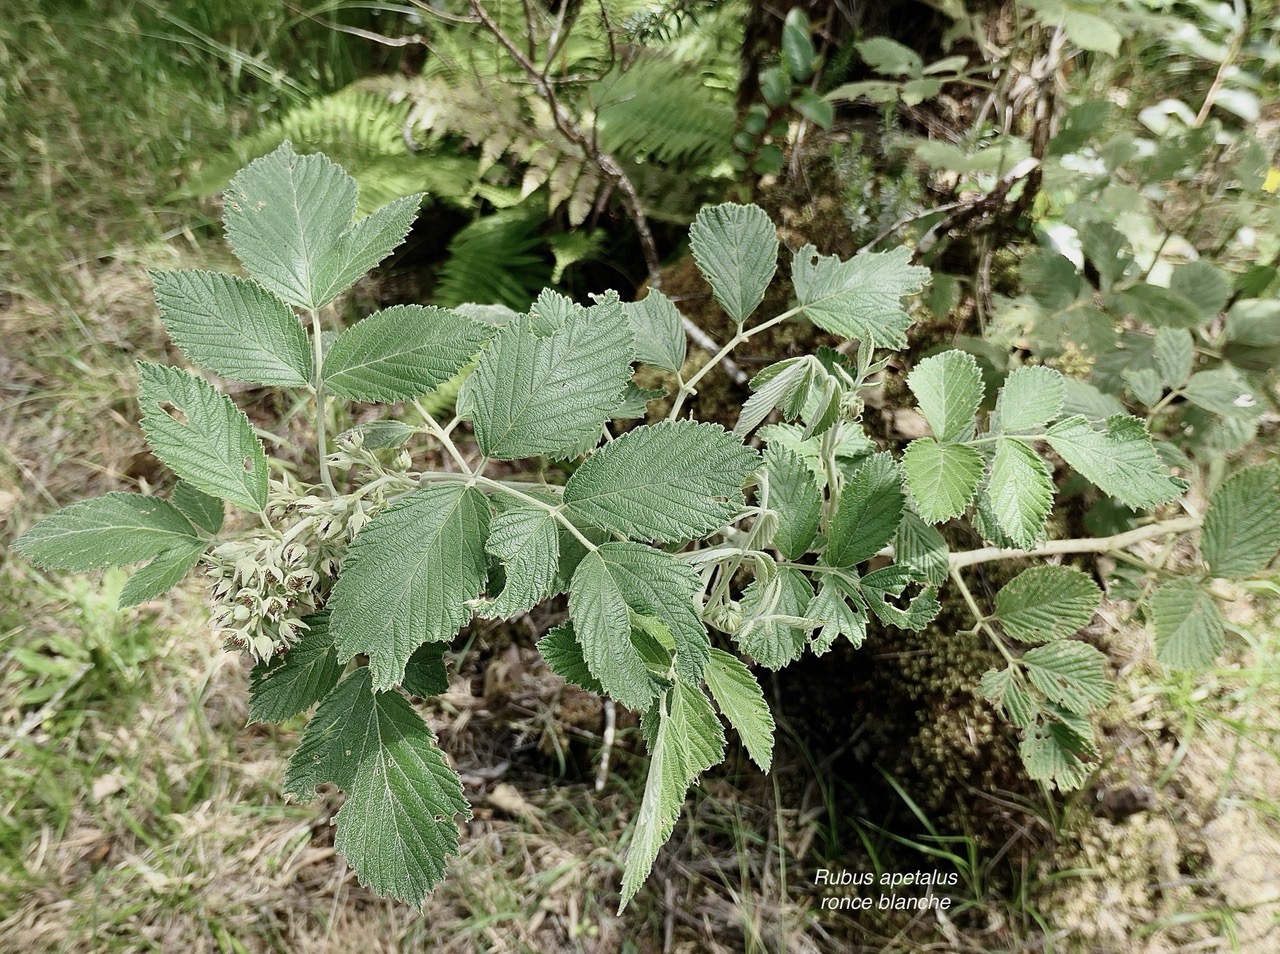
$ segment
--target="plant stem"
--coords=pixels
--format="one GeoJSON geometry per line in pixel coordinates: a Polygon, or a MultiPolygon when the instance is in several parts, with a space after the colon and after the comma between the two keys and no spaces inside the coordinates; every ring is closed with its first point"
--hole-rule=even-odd
{"type": "Polygon", "coordinates": [[[312,328],[313,360],[313,389],[315,394],[316,408],[315,427],[320,476],[323,484],[332,496],[339,496],[332,479],[327,460],[326,420],[327,414],[326,398],[322,373],[323,355],[322,329],[318,311],[313,309],[309,311],[312,328]]]}
{"type": "Polygon", "coordinates": [[[721,363],[733,349],[753,336],[798,314],[800,310],[797,306],[749,329],[742,328],[688,380],[681,383],[671,410],[668,415],[668,420],[675,420],[688,397],[695,393],[698,382],[715,366],[721,363]]]}
{"type": "Polygon", "coordinates": [[[599,548],[581,532],[563,512],[564,505],[552,505],[517,489],[508,483],[485,477],[478,473],[459,473],[451,471],[430,471],[419,474],[420,482],[442,482],[463,483],[469,486],[478,486],[508,495],[528,505],[547,512],[573,535],[587,550],[594,552],[599,548]]]}
{"type": "Polygon", "coordinates": [[[416,398],[412,403],[421,415],[428,430],[440,443],[462,470],[465,474],[471,475],[475,471],[468,464],[450,437],[447,431],[441,427],[431,414],[426,409],[416,398]]]}
{"type": "Polygon", "coordinates": [[[1138,528],[1108,537],[1073,539],[1051,541],[1035,549],[1027,550],[990,547],[950,554],[949,566],[952,570],[998,560],[1042,557],[1056,555],[1095,553],[1104,553],[1126,549],[1136,543],[1187,532],[1198,528],[1202,521],[1197,517],[1182,517],[1138,528]]]}
{"type": "Polygon", "coordinates": [[[987,617],[981,610],[968,586],[965,584],[958,568],[952,567],[949,571],[950,578],[959,590],[974,618],[976,627],[986,632],[1011,667],[1015,666],[1017,661],[1003,641],[987,622],[987,617]]]}

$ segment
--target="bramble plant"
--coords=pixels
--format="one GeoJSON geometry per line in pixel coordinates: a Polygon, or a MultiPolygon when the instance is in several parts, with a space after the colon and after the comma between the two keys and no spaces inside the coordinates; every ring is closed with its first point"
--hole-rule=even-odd
{"type": "Polygon", "coordinates": [[[180,478],[168,499],[123,492],[73,504],[37,524],[15,546],[39,565],[76,572],[149,560],[125,585],[122,606],[156,598],[200,564],[212,579],[215,627],[230,647],[253,655],[250,718],[280,722],[316,706],[286,773],[285,792],[307,800],[327,781],[346,792],[335,844],[367,886],[420,903],[458,849],[457,817],[470,815],[460,780],[410,700],[447,689],[443,649],[474,618],[513,618],[566,591],[569,617],[537,644],[551,670],[637,711],[650,755],[649,776],[626,855],[621,904],[633,898],[674,826],[690,784],[725,757],[724,716],[761,770],[771,768],[774,725],[759,682],[738,654],[714,646],[708,627],[756,664],[772,670],[845,639],[860,647],[871,622],[920,630],[939,612],[938,588],[951,581],[1008,664],[985,675],[979,688],[1021,732],[1028,773],[1066,789],[1083,785],[1095,750],[1088,716],[1112,696],[1104,654],[1072,635],[1089,623],[1102,593],[1085,572],[1041,560],[1010,581],[985,612],[962,580],[962,568],[988,560],[1120,551],[1202,528],[1203,569],[1159,590],[1152,601],[1159,659],[1176,668],[1206,664],[1221,650],[1223,629],[1209,580],[1258,572],[1280,548],[1275,467],[1240,471],[1212,495],[1205,516],[1172,514],[1112,538],[1042,542],[1063,463],[1135,511],[1170,507],[1187,485],[1166,472],[1141,420],[1120,413],[1100,421],[1066,410],[1063,375],[1041,365],[1013,369],[984,414],[985,383],[972,356],[953,350],[918,361],[906,380],[933,435],[912,441],[899,456],[879,447],[861,425],[864,393],[884,380],[913,320],[901,303],[929,279],[904,248],[839,260],[804,245],[791,260],[796,305],[764,320],[753,318],[773,280],[780,249],[773,224],[759,207],[728,204],[702,209],[689,234],[697,265],[738,330],[716,356],[690,363],[678,309],[656,289],[634,304],[607,292],[587,307],[545,291],[528,312],[400,305],[372,314],[334,335],[325,308],[405,239],[420,197],[408,197],[356,221],[356,183],[323,155],[296,155],[288,144],[241,170],[225,195],[225,231],[249,278],[193,270],[155,273],[156,296],[171,337],[190,359],[223,378],[299,390],[315,412],[316,478],[270,461],[245,414],[202,376],[140,362],[142,424],[153,450],[180,478]],[[757,374],[734,430],[684,417],[686,403],[718,361],[765,329],[805,319],[851,344],[777,362],[757,374]],[[631,377],[637,362],[671,373],[675,388],[665,420],[613,434],[609,422],[639,418],[664,392],[641,389],[631,377]],[[963,517],[996,546],[951,554],[937,525],[963,517]],[[330,434],[351,402],[396,405],[399,415],[330,434]],[[438,422],[425,399],[466,371],[452,421],[438,422]],[[255,518],[223,528],[225,502],[255,518]],[[430,442],[445,466],[419,470],[430,442]]]}

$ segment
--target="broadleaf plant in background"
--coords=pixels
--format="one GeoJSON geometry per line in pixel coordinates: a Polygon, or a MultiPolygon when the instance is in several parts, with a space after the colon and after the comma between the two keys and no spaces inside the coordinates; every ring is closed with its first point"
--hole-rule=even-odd
{"type": "MultiPolygon", "coordinates": [[[[414,202],[398,202],[358,220],[355,182],[323,155],[298,156],[287,143],[237,174],[226,196],[227,233],[248,277],[184,271],[153,275],[161,314],[189,359],[222,376],[293,390],[314,412],[314,473],[272,462],[243,412],[202,375],[140,363],[143,427],[156,455],[179,475],[169,499],[121,492],[73,504],[40,522],[17,541],[16,551],[42,566],[76,572],[148,561],[126,584],[122,605],[157,597],[199,564],[211,579],[214,627],[230,648],[252,654],[250,718],[281,722],[315,707],[287,772],[285,791],[306,800],[325,782],[346,791],[335,843],[365,885],[419,904],[458,851],[457,817],[469,815],[460,779],[411,701],[448,688],[444,650],[473,618],[514,617],[567,592],[568,617],[537,643],[552,672],[638,711],[652,761],[622,871],[622,905],[634,897],[675,825],[690,785],[725,758],[724,718],[763,771],[772,765],[774,721],[753,665],[773,670],[846,639],[857,648],[881,626],[923,629],[939,612],[938,589],[954,585],[1007,664],[974,687],[1010,718],[1030,775],[1067,790],[1085,783],[1095,751],[1089,718],[1113,693],[1105,655],[1077,633],[1090,625],[1102,594],[1088,573],[1059,560],[1199,531],[1200,516],[1176,513],[1185,482],[1168,474],[1142,420],[1120,413],[1092,417],[1073,406],[1059,371],[1034,365],[1009,372],[988,405],[988,388],[972,356],[953,350],[920,360],[905,379],[931,432],[900,448],[876,442],[861,423],[866,392],[883,384],[914,320],[902,303],[929,279],[902,251],[865,252],[846,262],[804,246],[792,258],[796,304],[776,315],[756,317],[778,263],[778,237],[765,212],[751,205],[704,208],[690,232],[693,256],[738,330],[720,352],[689,370],[678,308],[654,289],[638,304],[604,293],[585,305],[550,292],[498,327],[482,308],[394,306],[339,330],[329,304],[406,236],[414,202]],[[845,346],[779,362],[760,371],[734,431],[687,416],[685,407],[720,360],[764,329],[802,319],[849,338],[845,346]],[[1155,520],[1114,538],[1044,541],[1056,489],[1070,470],[1155,520]],[[965,567],[997,558],[1031,562],[983,609],[964,581],[965,567]],[[453,420],[437,421],[422,400],[457,375],[465,375],[453,420]],[[949,554],[947,528],[964,520],[992,546],[949,554]],[[667,372],[673,394],[639,388],[632,376],[637,362],[667,372]],[[351,403],[390,405],[393,416],[352,426],[351,403]]],[[[1247,576],[1267,566],[1280,546],[1280,478],[1272,465],[1237,473],[1213,493],[1202,526],[1203,574],[1164,583],[1144,600],[1160,658],[1173,668],[1209,664],[1223,646],[1223,626],[1209,580],[1247,576]]],[[[1187,378],[1186,341],[1163,336],[1162,373],[1187,378]]]]}

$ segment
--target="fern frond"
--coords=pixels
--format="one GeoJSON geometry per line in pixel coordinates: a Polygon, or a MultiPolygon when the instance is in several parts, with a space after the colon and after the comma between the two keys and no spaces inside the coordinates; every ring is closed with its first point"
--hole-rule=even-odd
{"type": "Polygon", "coordinates": [[[699,73],[680,71],[679,65],[659,55],[651,54],[639,57],[626,72],[615,73],[593,85],[592,94],[600,103],[597,109],[597,126],[604,149],[614,155],[628,158],[651,157],[665,164],[691,167],[731,155],[735,116],[729,93],[708,87],[699,73]]]}
{"type": "Polygon", "coordinates": [[[414,154],[406,137],[410,127],[411,104],[356,84],[287,113],[284,117],[250,136],[233,142],[229,152],[214,160],[188,184],[187,194],[210,195],[222,190],[236,171],[251,160],[267,154],[288,139],[299,152],[324,152],[349,170],[357,181],[362,215],[397,198],[425,190],[432,198],[465,207],[470,205],[476,176],[475,164],[452,156],[414,154]]]}
{"type": "Polygon", "coordinates": [[[505,305],[517,311],[525,311],[542,288],[549,284],[553,264],[541,250],[545,241],[538,231],[545,219],[541,209],[531,203],[522,204],[481,217],[457,233],[449,244],[449,258],[441,268],[434,296],[435,303],[448,307],[468,302],[505,305]]]}

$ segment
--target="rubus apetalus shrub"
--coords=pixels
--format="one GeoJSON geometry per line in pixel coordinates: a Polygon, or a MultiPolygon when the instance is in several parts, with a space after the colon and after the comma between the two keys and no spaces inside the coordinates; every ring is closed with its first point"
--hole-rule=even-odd
{"type": "MultiPolygon", "coordinates": [[[[688,398],[719,356],[690,368],[678,310],[656,290],[636,304],[605,293],[585,307],[547,291],[526,314],[492,319],[501,309],[391,306],[333,335],[321,314],[332,301],[404,239],[418,203],[411,196],[357,221],[355,183],[323,155],[297,156],[288,145],[244,168],[225,194],[226,234],[250,277],[182,270],[154,275],[157,299],[172,337],[189,358],[222,377],[310,393],[319,461],[315,481],[271,463],[244,413],[202,376],[140,362],[142,425],[154,451],[180,478],[169,499],[122,492],[74,504],[37,524],[15,546],[40,565],[76,571],[150,560],[125,585],[124,606],[160,595],[200,564],[212,578],[215,626],[230,646],[253,654],[251,718],[280,722],[318,704],[287,771],[285,791],[306,800],[326,781],[346,791],[335,844],[368,886],[401,899],[421,902],[458,848],[455,816],[469,813],[460,782],[410,700],[446,689],[443,648],[474,617],[514,617],[566,591],[570,617],[538,643],[552,671],[640,712],[651,768],[626,857],[622,903],[633,897],[674,825],[689,785],[725,756],[724,715],[762,769],[770,768],[774,725],[757,679],[736,654],[712,646],[708,626],[757,664],[773,670],[845,638],[860,646],[872,616],[887,626],[923,628],[938,612],[937,589],[950,577],[1009,664],[985,677],[980,688],[1023,733],[1022,753],[1032,777],[1080,786],[1094,751],[1088,715],[1111,696],[1103,654],[1071,636],[1091,619],[1100,591],[1086,574],[1062,565],[1035,564],[1002,589],[988,615],[965,587],[959,568],[983,560],[1036,554],[1055,493],[1047,448],[1105,492],[1138,509],[1158,509],[1177,499],[1184,485],[1164,472],[1141,421],[1120,414],[1100,423],[1063,413],[1063,378],[1046,367],[1022,367],[1007,375],[991,414],[980,414],[985,388],[972,357],[951,351],[918,362],[907,381],[933,433],[896,456],[875,446],[860,424],[864,392],[882,380],[889,363],[876,349],[902,349],[912,319],[900,304],[929,277],[902,249],[840,261],[803,246],[791,261],[797,305],[777,316],[751,322],[774,275],[779,249],[773,225],[758,207],[727,204],[703,209],[690,232],[697,263],[738,330],[721,354],[780,322],[802,318],[857,343],[850,357],[832,350],[782,361],[758,373],[734,431],[681,416],[688,398]],[[671,371],[676,389],[668,419],[611,435],[610,420],[639,418],[658,396],[631,380],[635,362],[671,371]],[[967,516],[984,537],[1013,548],[950,554],[935,524],[967,516]],[[327,436],[348,402],[398,404],[400,415],[327,436]],[[419,400],[468,367],[454,419],[441,425],[419,400]],[[446,469],[417,470],[424,441],[440,447],[446,469]],[[254,516],[222,536],[225,501],[254,516]]],[[[1227,481],[1207,510],[1203,547],[1209,569],[1184,581],[1161,655],[1175,665],[1209,660],[1220,649],[1222,625],[1201,578],[1258,570],[1280,546],[1275,470],[1259,467],[1227,481]]],[[[1154,524],[1105,541],[1055,541],[1039,553],[1101,551],[1197,528],[1193,515],[1154,524]]]]}

